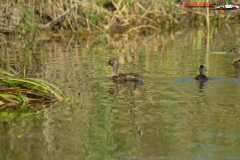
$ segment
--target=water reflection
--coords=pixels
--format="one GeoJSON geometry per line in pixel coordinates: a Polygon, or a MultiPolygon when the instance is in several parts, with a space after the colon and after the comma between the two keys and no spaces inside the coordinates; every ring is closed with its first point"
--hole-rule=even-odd
{"type": "MultiPolygon", "coordinates": [[[[203,158],[216,159],[236,158],[240,156],[239,149],[239,127],[240,103],[239,98],[240,78],[231,78],[237,76],[230,64],[232,58],[227,55],[215,55],[206,53],[206,45],[205,30],[189,31],[185,35],[165,34],[144,37],[112,36],[95,36],[84,38],[73,36],[64,36],[53,39],[39,38],[36,45],[36,49],[32,55],[26,44],[22,46],[19,40],[14,40],[10,43],[1,45],[1,56],[21,72],[25,64],[27,68],[27,76],[41,78],[58,86],[66,95],[68,99],[64,105],[48,109],[34,115],[24,114],[11,121],[11,115],[6,112],[1,112],[0,145],[4,146],[0,150],[2,159],[31,159],[36,156],[45,159],[96,159],[195,159],[203,158]],[[121,64],[121,71],[139,73],[144,77],[142,84],[132,82],[121,84],[110,81],[107,76],[113,69],[101,66],[112,57],[118,58],[121,64]],[[194,79],[200,64],[207,64],[207,73],[212,78],[206,83],[200,83],[194,79]]],[[[210,50],[217,50],[223,46],[240,41],[239,32],[234,30],[232,35],[216,30],[213,34],[210,50]],[[235,41],[226,41],[226,37],[235,41]],[[215,38],[220,35],[225,38],[215,38]]]]}
{"type": "MultiPolygon", "coordinates": [[[[143,82],[141,81],[135,81],[137,82],[132,81],[128,81],[123,83],[117,82],[112,81],[113,85],[111,89],[110,87],[108,93],[112,94],[113,95],[118,95],[119,91],[119,87],[121,87],[121,90],[129,90],[136,89],[136,88],[141,86],[142,84],[143,86],[143,82]]],[[[123,92],[125,91],[120,91],[123,92]]]]}
{"type": "Polygon", "coordinates": [[[236,77],[239,78],[240,78],[240,68],[238,66],[236,69],[236,77]]]}

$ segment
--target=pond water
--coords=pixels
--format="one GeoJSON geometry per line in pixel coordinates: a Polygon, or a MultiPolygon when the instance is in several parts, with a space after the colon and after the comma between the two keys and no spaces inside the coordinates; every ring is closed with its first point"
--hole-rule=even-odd
{"type": "Polygon", "coordinates": [[[149,36],[119,35],[112,36],[106,35],[99,35],[88,37],[65,35],[56,35],[50,38],[43,34],[37,38],[33,52],[30,38],[21,38],[1,37],[6,40],[0,45],[1,58],[22,73],[25,64],[27,68],[27,77],[34,77],[43,79],[54,84],[60,88],[68,98],[65,102],[36,113],[29,112],[18,115],[11,113],[1,112],[0,133],[0,159],[77,159],[176,159],[180,160],[227,159],[240,159],[240,102],[239,98],[240,86],[240,80],[237,76],[235,69],[231,65],[231,61],[235,59],[235,55],[228,55],[223,53],[240,44],[240,32],[235,30],[229,35],[224,27],[221,31],[216,28],[209,38],[205,29],[182,31],[149,36]],[[118,58],[120,65],[119,72],[135,72],[143,75],[143,84],[130,83],[124,84],[113,83],[108,77],[112,71],[111,67],[105,65],[110,58],[118,58]],[[210,77],[209,81],[202,85],[193,79],[198,73],[198,69],[201,64],[206,65],[206,74],[210,77]]]}

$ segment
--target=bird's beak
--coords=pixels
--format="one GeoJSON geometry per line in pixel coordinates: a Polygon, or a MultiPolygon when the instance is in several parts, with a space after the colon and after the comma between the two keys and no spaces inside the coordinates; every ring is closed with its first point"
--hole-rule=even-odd
{"type": "Polygon", "coordinates": [[[105,66],[108,66],[110,64],[107,62],[106,61],[105,66]]]}

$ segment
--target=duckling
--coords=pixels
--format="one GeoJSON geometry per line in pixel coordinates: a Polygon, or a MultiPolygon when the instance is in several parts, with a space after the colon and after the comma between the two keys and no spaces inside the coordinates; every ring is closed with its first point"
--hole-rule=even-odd
{"type": "Polygon", "coordinates": [[[142,77],[139,75],[134,73],[130,73],[118,74],[118,69],[119,65],[117,60],[114,58],[110,59],[107,63],[107,65],[109,65],[113,67],[113,72],[110,76],[111,79],[116,82],[123,82],[132,81],[137,82],[142,80],[142,77]]]}
{"type": "Polygon", "coordinates": [[[227,54],[234,53],[236,54],[236,58],[237,59],[233,60],[231,64],[236,68],[240,68],[240,46],[237,46],[235,47],[229,51],[228,50],[227,54]]]}
{"type": "Polygon", "coordinates": [[[204,66],[202,65],[200,65],[199,70],[199,76],[198,74],[195,78],[195,80],[199,80],[198,81],[203,83],[207,81],[209,78],[204,74],[205,70],[204,72],[204,66]]]}

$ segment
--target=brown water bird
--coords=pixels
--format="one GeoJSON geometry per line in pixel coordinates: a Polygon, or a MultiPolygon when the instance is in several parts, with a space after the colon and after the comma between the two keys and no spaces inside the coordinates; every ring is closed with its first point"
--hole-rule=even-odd
{"type": "Polygon", "coordinates": [[[113,73],[111,73],[110,77],[113,81],[118,82],[122,82],[133,81],[137,82],[142,80],[142,77],[139,75],[135,73],[124,73],[120,74],[118,73],[118,69],[119,65],[117,59],[113,58],[111,59],[107,62],[107,65],[109,65],[113,67],[113,73]]]}
{"type": "Polygon", "coordinates": [[[236,68],[240,68],[240,46],[237,46],[235,47],[226,53],[228,54],[235,53],[236,55],[236,59],[232,61],[232,65],[236,68]]]}
{"type": "Polygon", "coordinates": [[[204,67],[203,65],[200,65],[199,70],[199,76],[198,74],[195,78],[195,80],[201,81],[199,82],[204,82],[208,80],[209,78],[203,73],[205,72],[204,67]]]}

